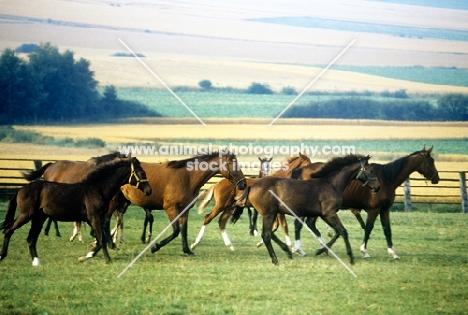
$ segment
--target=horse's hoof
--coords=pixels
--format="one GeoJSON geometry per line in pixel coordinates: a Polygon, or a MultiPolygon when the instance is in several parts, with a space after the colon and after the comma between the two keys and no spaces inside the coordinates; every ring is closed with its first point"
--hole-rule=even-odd
{"type": "Polygon", "coordinates": [[[303,256],[303,257],[307,255],[308,254],[301,249],[303,248],[295,248],[295,246],[292,250],[292,253],[295,253],[301,256],[303,256]]]}
{"type": "Polygon", "coordinates": [[[274,265],[278,265],[279,263],[277,258],[272,258],[272,262],[274,265]]]}
{"type": "Polygon", "coordinates": [[[320,255],[324,253],[328,253],[327,249],[325,248],[321,248],[319,249],[315,252],[316,257],[317,256],[320,255]]]}
{"type": "Polygon", "coordinates": [[[79,262],[85,262],[87,259],[87,257],[85,256],[80,256],[78,259],[79,262]]]}
{"type": "Polygon", "coordinates": [[[232,244],[230,245],[226,245],[231,251],[235,251],[235,249],[233,245],[232,244]]]}
{"type": "Polygon", "coordinates": [[[192,245],[191,243],[190,249],[193,250],[195,249],[196,245],[194,242],[192,245]]]}
{"type": "Polygon", "coordinates": [[[151,252],[154,253],[160,249],[159,245],[157,244],[153,245],[151,248],[151,252]]]}
{"type": "Polygon", "coordinates": [[[32,266],[40,266],[40,262],[38,257],[34,257],[34,258],[32,262],[32,266]]]}
{"type": "Polygon", "coordinates": [[[195,253],[191,251],[186,251],[188,252],[183,252],[188,256],[196,256],[196,254],[195,253]]]}
{"type": "Polygon", "coordinates": [[[262,242],[258,242],[256,245],[257,248],[261,247],[264,243],[261,241],[262,242]]]}

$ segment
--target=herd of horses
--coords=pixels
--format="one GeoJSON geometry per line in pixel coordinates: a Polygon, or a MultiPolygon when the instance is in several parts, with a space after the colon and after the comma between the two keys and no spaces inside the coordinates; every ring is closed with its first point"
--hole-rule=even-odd
{"type": "Polygon", "coordinates": [[[316,251],[317,255],[326,252],[341,235],[343,239],[350,262],[355,263],[347,232],[337,214],[340,209],[351,209],[364,230],[364,239],[360,249],[365,257],[370,257],[367,251],[367,244],[376,219],[379,215],[388,246],[388,253],[399,259],[393,248],[389,210],[395,199],[395,190],[414,172],[418,172],[434,184],[438,184],[439,176],[431,153],[432,148],[420,150],[386,164],[369,163],[370,156],[354,155],[335,157],[324,163],[313,163],[304,153],[286,160],[287,167],[270,174],[269,164],[271,158],[260,158],[261,164],[259,176],[245,177],[237,162],[237,157],[227,150],[161,163],[141,163],[137,158],[116,153],[90,159],[85,162],[60,161],[46,164],[40,169],[23,174],[30,183],[19,189],[10,200],[4,222],[0,224],[0,229],[4,230],[3,246],[0,252],[0,261],[7,257],[10,240],[14,231],[31,221],[27,242],[33,265],[40,265],[36,244],[45,222],[49,218],[46,232],[50,227],[50,223],[56,221],[75,222],[75,231],[83,221],[91,226],[96,241],[93,249],[85,255],[79,257],[80,262],[93,257],[101,250],[107,263],[111,261],[107,248],[116,247],[110,229],[111,216],[116,215],[118,228],[122,239],[123,215],[130,203],[145,209],[145,223],[141,239],[145,244],[150,241],[153,221],[152,210],[164,210],[172,224],[172,234],[150,247],[153,254],[181,234],[183,252],[188,255],[195,255],[193,251],[200,242],[209,223],[220,214],[218,223],[225,245],[234,250],[226,230],[229,219],[234,223],[239,219],[245,207],[249,209],[250,235],[256,235],[257,214],[262,216],[262,242],[265,246],[273,263],[278,265],[278,259],[272,245],[272,239],[291,259],[293,252],[305,255],[300,242],[300,232],[304,220],[317,237],[323,240],[316,226],[318,216],[336,232],[326,245],[316,251]],[[202,187],[216,174],[221,174],[224,178],[209,189],[199,207],[200,214],[214,198],[216,203],[209,214],[205,215],[202,227],[194,243],[189,246],[187,235],[188,229],[188,214],[202,187]],[[303,219],[294,221],[295,237],[294,246],[290,239],[285,215],[292,215],[303,219]],[[285,234],[287,243],[282,242],[274,232],[281,226],[285,234]],[[191,168],[194,163],[207,162],[210,168],[191,168]],[[361,216],[361,209],[367,212],[366,223],[361,216]],[[150,228],[146,236],[147,223],[150,228]]]}

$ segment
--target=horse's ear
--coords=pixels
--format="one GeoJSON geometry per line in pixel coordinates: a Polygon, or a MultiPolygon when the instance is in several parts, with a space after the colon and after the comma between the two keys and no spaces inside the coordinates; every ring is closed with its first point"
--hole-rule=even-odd
{"type": "Polygon", "coordinates": [[[258,156],[259,161],[262,162],[262,160],[260,156],[258,156]]]}
{"type": "Polygon", "coordinates": [[[131,158],[131,153],[132,152],[128,153],[127,158],[131,158]]]}
{"type": "Polygon", "coordinates": [[[433,146],[433,145],[428,149],[426,150],[426,154],[430,154],[432,152],[433,146]]]}
{"type": "Polygon", "coordinates": [[[272,158],[271,156],[268,160],[267,158],[267,162],[271,162],[272,158]]]}

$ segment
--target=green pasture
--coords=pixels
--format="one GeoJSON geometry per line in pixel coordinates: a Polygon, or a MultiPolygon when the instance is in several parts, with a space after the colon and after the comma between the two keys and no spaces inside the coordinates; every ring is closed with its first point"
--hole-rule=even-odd
{"type": "MultiPolygon", "coordinates": [[[[239,118],[243,117],[254,118],[276,117],[286,106],[292,102],[301,91],[297,91],[291,95],[278,93],[272,94],[252,94],[246,93],[241,90],[221,89],[215,89],[208,91],[202,91],[198,89],[179,88],[175,91],[182,101],[202,118],[222,117],[227,118],[239,118]]],[[[130,88],[119,88],[118,93],[119,99],[131,100],[146,105],[149,109],[154,110],[164,117],[192,117],[191,113],[170,93],[166,89],[154,88],[134,87],[130,88]]],[[[311,90],[300,97],[294,104],[295,106],[306,105],[313,102],[356,97],[384,101],[393,101],[396,99],[392,96],[395,91],[388,91],[388,96],[383,96],[368,91],[364,92],[343,92],[329,93],[311,90]]],[[[438,96],[431,95],[413,96],[409,101],[424,100],[435,104],[438,96]]]]}
{"type": "MultiPolygon", "coordinates": [[[[391,214],[395,249],[401,260],[394,260],[388,256],[381,227],[377,221],[368,248],[372,258],[364,259],[358,251],[363,233],[349,211],[339,213],[348,230],[357,264],[350,266],[358,277],[354,277],[332,256],[312,256],[319,244],[303,229],[303,248],[310,254],[305,257],[296,256],[291,260],[275,245],[280,264],[276,266],[272,264],[265,248],[256,248],[255,244],[260,239],[248,235],[248,221],[246,212],[236,225],[228,225],[228,231],[236,249],[233,253],[225,247],[217,227],[217,219],[208,227],[203,241],[195,250],[197,257],[187,257],[182,254],[180,237],[154,254],[146,252],[121,277],[117,277],[146,246],[139,242],[145,212],[132,205],[125,216],[126,244],[119,244],[119,251],[111,251],[112,263],[105,265],[102,253],[84,263],[79,263],[77,257],[87,253],[90,241],[89,228],[85,229],[85,243],[68,242],[73,227],[71,223],[60,223],[62,238],[41,236],[37,244],[42,266],[32,267],[26,243],[28,225],[17,231],[13,236],[8,257],[0,263],[0,314],[256,314],[361,314],[375,312],[382,314],[465,314],[468,297],[468,259],[466,230],[468,217],[464,214],[414,213],[395,212],[391,214]]],[[[189,221],[189,241],[193,243],[204,217],[192,209],[189,221]]],[[[155,211],[154,237],[167,226],[168,222],[163,211],[155,211]]],[[[333,249],[344,262],[350,265],[340,238],[333,249]]],[[[0,207],[0,219],[4,218],[7,203],[1,202],[0,207]]],[[[318,228],[325,232],[324,224],[319,221],[318,228]]],[[[289,227],[293,235],[292,219],[289,227]]]]}

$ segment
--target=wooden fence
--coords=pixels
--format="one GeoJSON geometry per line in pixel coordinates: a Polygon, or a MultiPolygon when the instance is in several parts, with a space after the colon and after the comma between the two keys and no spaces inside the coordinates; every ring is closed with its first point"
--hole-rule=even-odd
{"type": "MultiPolygon", "coordinates": [[[[397,188],[396,193],[396,203],[403,203],[405,212],[413,210],[413,204],[425,203],[430,204],[445,204],[460,205],[462,213],[468,213],[468,201],[466,185],[466,171],[454,172],[456,171],[439,171],[440,182],[435,186],[416,173],[406,180],[404,184],[397,188]]],[[[12,195],[15,190],[28,183],[23,177],[21,172],[27,172],[35,169],[48,162],[54,162],[54,159],[12,159],[0,158],[0,195],[5,196],[12,195]]],[[[202,189],[206,189],[221,180],[222,176],[214,176],[202,189]]],[[[243,172],[248,176],[258,174],[258,170],[248,170],[243,172]]]]}

